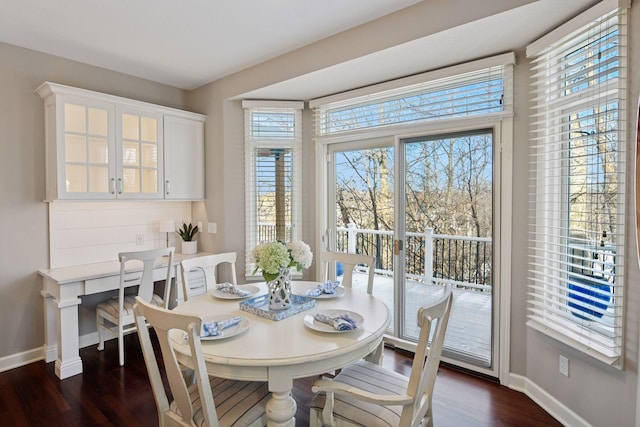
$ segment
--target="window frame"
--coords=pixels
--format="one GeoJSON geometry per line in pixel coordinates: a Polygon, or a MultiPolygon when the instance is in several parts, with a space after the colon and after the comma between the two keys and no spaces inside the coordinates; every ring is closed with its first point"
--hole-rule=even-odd
{"type": "MultiPolygon", "coordinates": [[[[291,229],[290,233],[291,241],[301,240],[302,234],[302,113],[305,104],[300,101],[263,101],[243,100],[242,105],[244,113],[245,153],[245,275],[247,280],[263,280],[262,275],[255,273],[255,265],[249,261],[249,254],[256,245],[262,242],[258,241],[257,200],[257,180],[256,173],[258,169],[256,164],[257,158],[256,153],[257,149],[291,149],[291,229]],[[293,130],[289,135],[281,134],[268,137],[253,131],[253,115],[262,113],[291,114],[293,119],[293,130]]],[[[295,272],[296,277],[301,274],[295,272]]]]}
{"type": "MultiPolygon", "coordinates": [[[[614,367],[622,369],[624,361],[624,310],[626,227],[626,189],[628,173],[626,159],[627,130],[626,79],[626,37],[627,1],[605,0],[527,47],[527,55],[532,61],[532,77],[535,96],[531,122],[533,134],[530,147],[531,198],[529,231],[528,316],[527,326],[614,367]],[[588,258],[599,251],[595,243],[590,254],[575,253],[574,224],[570,223],[572,187],[572,172],[580,172],[573,162],[572,150],[583,149],[582,155],[601,161],[602,152],[587,155],[586,142],[600,144],[609,132],[614,134],[617,172],[615,231],[612,236],[603,235],[603,242],[610,238],[615,251],[611,288],[611,303],[599,307],[595,304],[601,291],[597,290],[583,300],[575,282],[590,284],[607,281],[603,279],[586,279],[597,270],[583,265],[607,264],[602,260],[588,258]],[[598,55],[612,46],[616,46],[618,66],[612,79],[605,58],[588,59],[573,61],[574,54],[588,50],[586,46],[595,46],[598,55]],[[587,112],[592,123],[583,136],[576,137],[575,123],[584,124],[581,114],[587,112]],[[616,103],[616,119],[607,119],[612,128],[602,129],[600,120],[607,116],[609,103],[616,103]],[[617,32],[614,44],[606,43],[611,27],[617,32]],[[583,308],[597,307],[583,315],[583,308]],[[583,147],[572,145],[579,140],[583,147]],[[594,315],[600,309],[604,314],[594,315]]],[[[584,187],[596,187],[587,180],[601,173],[592,165],[582,167],[584,187]]],[[[587,194],[591,197],[606,194],[599,191],[587,194]]],[[[585,228],[585,234],[595,231],[585,228]]]]}
{"type": "MultiPolygon", "coordinates": [[[[506,382],[509,377],[511,328],[511,254],[512,240],[510,231],[512,226],[513,144],[513,101],[515,53],[509,52],[498,55],[353,90],[311,100],[308,105],[314,110],[317,179],[316,183],[317,211],[324,214],[316,216],[316,227],[322,235],[317,244],[316,251],[323,250],[332,232],[328,230],[332,215],[329,198],[329,164],[333,147],[343,146],[347,149],[367,148],[374,144],[389,140],[394,141],[398,138],[419,135],[430,135],[483,128],[493,128],[498,160],[494,164],[494,182],[496,186],[494,205],[494,241],[496,254],[494,267],[496,271],[493,322],[496,333],[494,348],[496,355],[493,370],[483,370],[461,361],[455,362],[460,366],[492,376],[497,372],[501,382],[506,382]],[[390,91],[401,90],[405,87],[429,82],[426,86],[436,86],[438,81],[455,80],[457,76],[494,67],[503,67],[504,88],[503,111],[460,117],[446,117],[433,120],[365,128],[330,134],[321,134],[323,107],[329,108],[336,103],[349,104],[351,99],[382,98],[390,91]]],[[[386,337],[385,340],[400,348],[411,351],[415,349],[412,343],[393,337],[386,337]]]]}

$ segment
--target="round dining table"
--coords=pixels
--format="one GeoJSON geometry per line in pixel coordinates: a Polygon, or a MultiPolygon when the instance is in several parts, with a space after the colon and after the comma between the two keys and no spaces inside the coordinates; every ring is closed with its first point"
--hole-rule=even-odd
{"type": "MultiPolygon", "coordinates": [[[[341,368],[362,358],[377,348],[390,324],[390,311],[383,301],[363,291],[352,289],[341,289],[336,298],[325,295],[314,299],[315,306],[281,320],[273,320],[240,309],[240,303],[250,298],[267,294],[267,288],[263,282],[239,287],[253,290],[252,296],[242,299],[224,296],[215,291],[192,298],[173,309],[178,312],[195,314],[205,319],[214,315],[217,319],[243,316],[241,332],[217,339],[202,339],[202,349],[209,375],[230,379],[268,382],[271,397],[267,404],[268,427],[295,427],[296,403],[292,396],[293,379],[323,374],[341,368]],[[340,313],[344,311],[361,316],[361,322],[355,330],[339,331],[313,321],[312,316],[318,312],[340,313]]],[[[183,335],[177,331],[172,337],[180,363],[192,368],[189,346],[183,339],[183,335]]],[[[293,293],[304,296],[306,289],[319,283],[294,280],[292,284],[293,293]]]]}

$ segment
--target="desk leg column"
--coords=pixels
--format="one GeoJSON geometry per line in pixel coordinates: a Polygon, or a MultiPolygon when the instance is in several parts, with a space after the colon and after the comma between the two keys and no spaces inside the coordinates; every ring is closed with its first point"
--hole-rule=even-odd
{"type": "Polygon", "coordinates": [[[78,316],[78,305],[82,302],[78,297],[76,299],[62,302],[53,300],[57,308],[58,357],[55,363],[55,373],[60,379],[64,379],[74,375],[82,373],[82,361],[79,355],[79,339],[78,316]]]}
{"type": "Polygon", "coordinates": [[[269,372],[269,389],[271,392],[271,398],[266,405],[266,411],[268,418],[267,427],[295,427],[295,414],[298,406],[292,396],[293,380],[286,374],[286,366],[284,369],[272,368],[269,372]]]}
{"type": "Polygon", "coordinates": [[[41,290],[41,296],[43,297],[44,319],[44,340],[43,351],[45,362],[48,363],[55,361],[57,358],[58,350],[57,333],[57,307],[55,306],[54,297],[47,292],[41,290]]]}

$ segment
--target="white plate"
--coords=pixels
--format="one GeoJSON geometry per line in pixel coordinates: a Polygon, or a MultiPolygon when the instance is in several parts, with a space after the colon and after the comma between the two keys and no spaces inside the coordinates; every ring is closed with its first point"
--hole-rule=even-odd
{"type": "Polygon", "coordinates": [[[313,283],[306,285],[302,285],[297,288],[294,293],[301,296],[308,297],[316,299],[326,299],[339,298],[345,295],[346,291],[345,287],[339,286],[334,289],[334,294],[329,294],[321,293],[320,295],[316,296],[311,295],[307,295],[307,291],[312,289],[316,289],[320,283],[313,283]]]}
{"type": "Polygon", "coordinates": [[[330,333],[341,333],[353,331],[355,329],[347,330],[336,330],[333,326],[326,323],[315,320],[314,315],[317,313],[321,313],[328,316],[334,316],[346,313],[348,313],[352,319],[356,322],[356,329],[358,328],[364,323],[364,318],[359,314],[348,310],[332,309],[323,310],[304,316],[304,322],[305,326],[316,331],[330,333]]]}
{"type": "Polygon", "coordinates": [[[215,289],[211,290],[210,293],[213,297],[221,299],[232,299],[230,300],[243,299],[248,298],[256,295],[261,290],[257,286],[249,285],[237,285],[237,288],[249,292],[249,294],[245,296],[242,296],[231,293],[225,292],[219,291],[221,290],[215,289]]]}
{"type": "MultiPolygon", "coordinates": [[[[218,340],[232,337],[240,334],[244,332],[249,329],[250,323],[248,319],[244,317],[240,316],[243,319],[237,324],[224,329],[222,331],[219,335],[213,336],[201,337],[202,341],[214,340],[218,340]]],[[[215,315],[203,317],[203,322],[220,321],[226,320],[235,316],[223,315],[215,315]]]]}

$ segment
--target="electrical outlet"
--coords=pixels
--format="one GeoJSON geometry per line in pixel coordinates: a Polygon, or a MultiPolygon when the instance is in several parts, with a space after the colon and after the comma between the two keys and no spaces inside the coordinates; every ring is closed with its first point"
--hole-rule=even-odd
{"type": "Polygon", "coordinates": [[[569,377],[569,359],[566,357],[560,354],[559,359],[559,372],[563,375],[567,377],[569,377]]]}
{"type": "Polygon", "coordinates": [[[136,240],[136,245],[143,245],[144,243],[144,234],[136,234],[135,238],[136,240]]]}

